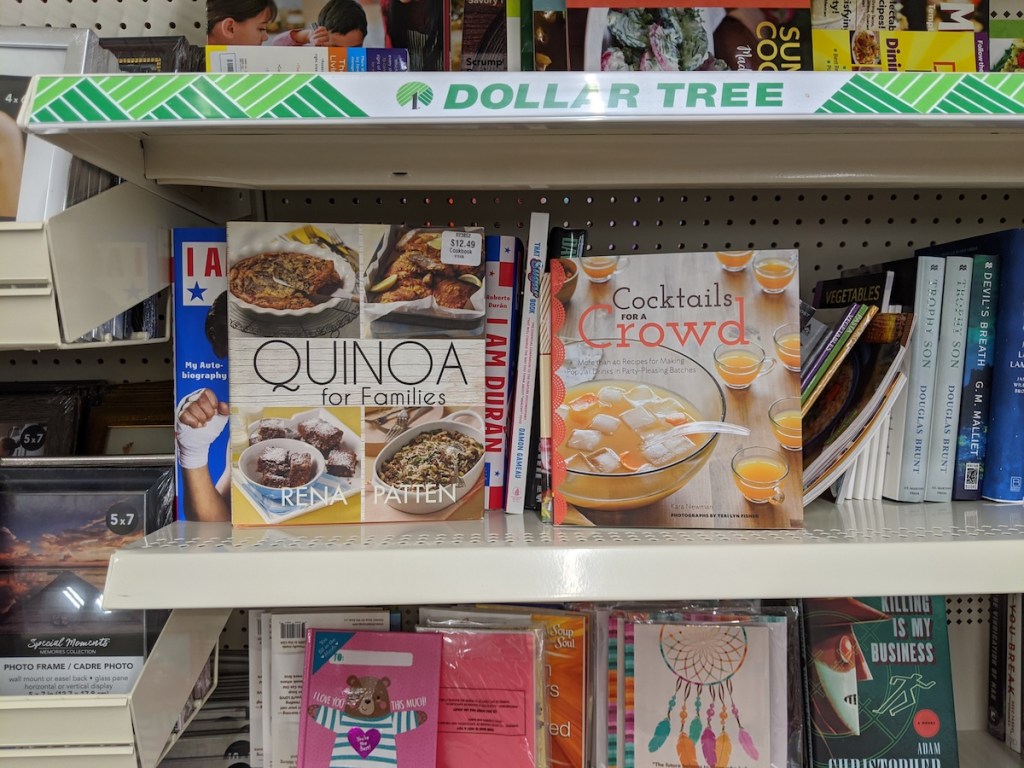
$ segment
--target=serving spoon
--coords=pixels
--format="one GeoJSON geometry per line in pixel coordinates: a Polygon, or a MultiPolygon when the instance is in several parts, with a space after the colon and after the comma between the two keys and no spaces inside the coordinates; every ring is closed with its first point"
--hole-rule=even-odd
{"type": "Polygon", "coordinates": [[[744,426],[720,421],[692,421],[675,426],[652,439],[650,443],[659,443],[676,436],[684,436],[692,434],[723,433],[745,436],[750,435],[750,429],[744,426]]]}

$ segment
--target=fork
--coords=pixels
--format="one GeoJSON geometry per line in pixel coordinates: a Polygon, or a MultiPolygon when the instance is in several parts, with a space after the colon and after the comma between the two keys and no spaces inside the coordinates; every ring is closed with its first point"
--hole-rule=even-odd
{"type": "Polygon", "coordinates": [[[410,414],[407,409],[403,409],[395,418],[395,422],[388,431],[385,436],[385,441],[389,441],[404,431],[408,426],[410,419],[410,414]]]}

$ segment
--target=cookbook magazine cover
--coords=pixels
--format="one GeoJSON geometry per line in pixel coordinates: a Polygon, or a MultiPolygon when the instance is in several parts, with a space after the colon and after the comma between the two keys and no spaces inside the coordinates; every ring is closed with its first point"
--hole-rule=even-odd
{"type": "Polygon", "coordinates": [[[696,3],[656,0],[642,7],[611,7],[602,0],[567,0],[568,69],[576,71],[690,71],[698,70],[771,71],[810,70],[812,63],[810,0],[763,0],[750,4],[704,2],[696,3]]]}
{"type": "Polygon", "coordinates": [[[969,2],[947,2],[943,0],[812,0],[812,34],[815,70],[822,71],[986,71],[990,70],[989,0],[973,0],[969,2]]]}
{"type": "MultiPolygon", "coordinates": [[[[542,513],[554,523],[624,527],[786,528],[802,526],[799,390],[800,349],[796,250],[589,255],[579,259],[575,290],[552,303],[552,502],[542,513]]],[[[566,271],[560,259],[551,261],[552,294],[560,293],[566,271]]]]}
{"type": "Polygon", "coordinates": [[[228,224],[228,301],[233,524],[258,525],[471,519],[482,516],[485,290],[482,230],[373,225],[232,222],[228,224]]]}

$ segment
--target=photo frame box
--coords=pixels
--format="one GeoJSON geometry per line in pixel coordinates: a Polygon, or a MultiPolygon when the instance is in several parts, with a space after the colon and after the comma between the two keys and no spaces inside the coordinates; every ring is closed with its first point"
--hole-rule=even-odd
{"type": "Polygon", "coordinates": [[[49,393],[40,392],[28,393],[0,393],[0,459],[20,457],[69,456],[74,454],[81,407],[81,395],[79,391],[69,388],[62,388],[49,393]]]}
{"type": "Polygon", "coordinates": [[[150,37],[107,37],[99,39],[99,45],[114,54],[121,72],[166,73],[188,71],[190,48],[187,38],[183,36],[152,36],[150,37]]]}
{"type": "Polygon", "coordinates": [[[0,680],[0,695],[95,693],[127,693],[140,672],[148,649],[155,641],[168,613],[164,611],[104,611],[101,599],[109,558],[114,550],[173,520],[173,486],[171,466],[128,466],[79,461],[44,467],[22,466],[0,467],[0,527],[4,532],[4,546],[0,554],[0,680]]]}
{"type": "MultiPolygon", "coordinates": [[[[109,52],[100,47],[97,36],[88,29],[67,29],[0,26],[0,74],[9,84],[24,77],[24,89],[28,88],[28,78],[41,74],[73,74],[91,72],[118,72],[117,59],[109,52]]],[[[38,136],[28,136],[24,145],[24,160],[15,221],[43,221],[65,209],[72,170],[72,156],[68,152],[58,149],[38,136]]]]}

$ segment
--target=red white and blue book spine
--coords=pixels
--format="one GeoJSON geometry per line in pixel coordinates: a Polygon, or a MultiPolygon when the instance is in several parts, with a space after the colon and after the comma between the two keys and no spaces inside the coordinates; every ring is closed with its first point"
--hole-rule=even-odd
{"type": "Polygon", "coordinates": [[[549,215],[545,213],[532,213],[530,222],[529,239],[524,257],[523,284],[523,301],[519,327],[520,333],[509,452],[509,464],[506,499],[506,513],[523,514],[525,510],[527,475],[535,470],[529,459],[530,441],[537,438],[532,432],[533,413],[535,406],[535,377],[539,360],[539,312],[541,279],[546,265],[549,215]]]}
{"type": "Polygon", "coordinates": [[[514,387],[515,353],[518,345],[517,332],[518,301],[517,288],[522,256],[522,244],[516,237],[495,235],[485,237],[485,253],[486,265],[485,288],[487,292],[485,366],[486,387],[485,406],[485,510],[503,509],[505,504],[507,461],[511,408],[514,387]]]}

